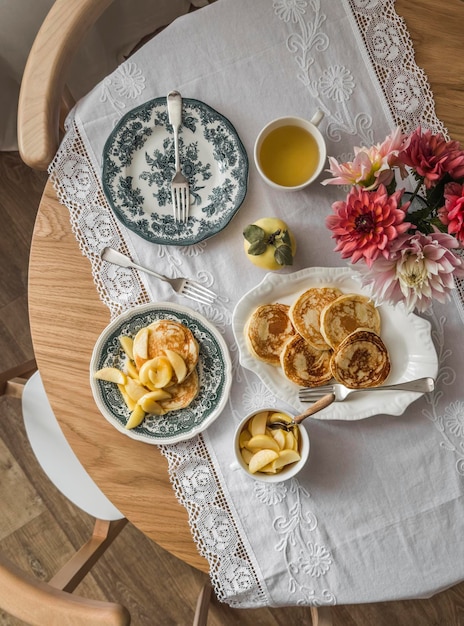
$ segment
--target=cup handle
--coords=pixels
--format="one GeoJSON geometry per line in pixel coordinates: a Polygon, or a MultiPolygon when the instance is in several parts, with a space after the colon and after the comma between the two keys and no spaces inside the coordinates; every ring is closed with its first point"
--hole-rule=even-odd
{"type": "Polygon", "coordinates": [[[235,461],[229,466],[230,470],[235,471],[239,470],[240,468],[240,467],[239,463],[235,461]]]}
{"type": "Polygon", "coordinates": [[[320,110],[318,110],[311,119],[310,121],[313,125],[317,127],[323,118],[324,117],[324,113],[320,110]]]}

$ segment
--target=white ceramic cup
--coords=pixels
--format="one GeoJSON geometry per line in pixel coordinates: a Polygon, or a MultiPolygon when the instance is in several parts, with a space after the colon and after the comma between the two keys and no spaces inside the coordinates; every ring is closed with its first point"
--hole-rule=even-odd
{"type": "MultiPolygon", "coordinates": [[[[256,140],[254,148],[254,158],[255,164],[259,173],[265,182],[274,188],[282,190],[293,191],[300,190],[311,184],[320,174],[326,162],[327,153],[325,140],[318,126],[324,115],[319,109],[310,121],[297,117],[283,117],[273,120],[264,127],[259,134],[256,140]],[[271,179],[263,169],[261,161],[261,152],[263,144],[270,134],[277,129],[286,126],[291,126],[304,129],[313,137],[317,146],[318,157],[315,167],[307,178],[294,185],[285,185],[271,179]]],[[[276,163],[277,168],[279,165],[279,159],[282,164],[286,157],[285,153],[279,154],[273,153],[276,163]]]]}
{"type": "Polygon", "coordinates": [[[310,441],[307,431],[303,425],[298,425],[299,435],[299,446],[300,460],[287,466],[283,467],[281,471],[275,474],[268,474],[261,472],[251,473],[248,468],[242,457],[239,442],[240,434],[249,419],[255,415],[264,411],[277,412],[281,412],[291,416],[297,415],[285,410],[281,410],[274,408],[264,408],[254,411],[242,419],[236,429],[234,437],[234,451],[235,461],[230,467],[233,471],[243,470],[249,477],[262,482],[272,483],[283,482],[295,476],[304,466],[308,458],[310,449],[310,441]]]}

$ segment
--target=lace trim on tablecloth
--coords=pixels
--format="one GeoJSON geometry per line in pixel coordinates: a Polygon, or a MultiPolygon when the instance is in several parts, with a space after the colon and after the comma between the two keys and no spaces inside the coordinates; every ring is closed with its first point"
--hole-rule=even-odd
{"type": "MultiPolygon", "coordinates": [[[[252,551],[245,544],[244,534],[235,522],[203,437],[199,435],[186,443],[159,447],[168,460],[170,477],[177,497],[188,513],[192,533],[200,552],[210,563],[210,574],[217,597],[233,606],[248,607],[270,605],[267,591],[261,582],[252,551]]],[[[102,302],[109,308],[112,319],[127,309],[151,300],[137,272],[103,263],[100,257],[100,249],[107,244],[131,255],[120,228],[108,206],[106,199],[72,115],[68,120],[66,136],[49,170],[58,198],[69,210],[72,229],[82,252],[90,260],[95,284],[102,302]]],[[[433,96],[424,72],[415,63],[413,46],[403,20],[395,13],[394,0],[344,0],[358,30],[359,46],[369,58],[378,86],[386,100],[393,122],[408,132],[420,123],[424,126],[448,134],[435,114],[433,96]]],[[[297,9],[294,0],[274,0],[273,7],[277,16],[288,22],[297,9]]],[[[124,74],[117,94],[122,98],[131,94],[130,86],[142,90],[145,86],[134,82],[133,77],[124,74]]],[[[455,298],[464,323],[464,281],[460,281],[455,292],[455,298]]],[[[321,6],[317,0],[299,0],[298,7],[321,6]]]]}

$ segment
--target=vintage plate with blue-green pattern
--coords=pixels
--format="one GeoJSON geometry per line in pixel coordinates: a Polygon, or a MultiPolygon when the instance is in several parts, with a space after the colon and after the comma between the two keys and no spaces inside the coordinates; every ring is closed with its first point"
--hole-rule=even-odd
{"type": "Polygon", "coordinates": [[[103,416],[118,430],[131,438],[152,444],[170,444],[190,439],[207,428],[221,413],[228,399],[232,380],[232,367],[227,346],[221,334],[206,318],[191,309],[172,303],[150,303],[135,307],[120,315],[107,326],[98,339],[94,348],[90,365],[90,384],[95,401],[103,416]],[[121,347],[119,339],[120,335],[127,335],[133,338],[139,329],[161,319],[174,320],[187,326],[193,334],[199,345],[199,360],[197,365],[200,387],[198,395],[189,406],[183,409],[169,412],[162,416],[148,415],[139,427],[129,430],[124,429],[130,413],[116,384],[95,379],[94,373],[104,367],[114,367],[122,369],[127,358],[121,347]]]}
{"type": "Polygon", "coordinates": [[[246,152],[232,124],[223,116],[207,105],[195,99],[183,98],[182,123],[179,133],[179,148],[182,171],[189,181],[191,209],[187,224],[174,222],[171,200],[171,181],[175,171],[173,131],[169,123],[166,101],[164,97],[151,100],[128,112],[115,127],[104,147],[102,180],[104,192],[117,218],[129,228],[148,241],[161,244],[190,245],[208,238],[221,231],[231,220],[241,205],[246,195],[248,175],[248,160],[246,152]]]}

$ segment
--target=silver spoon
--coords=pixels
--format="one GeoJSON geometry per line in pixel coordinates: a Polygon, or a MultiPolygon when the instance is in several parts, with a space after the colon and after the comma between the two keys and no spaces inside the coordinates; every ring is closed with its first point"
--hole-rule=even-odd
{"type": "Polygon", "coordinates": [[[272,429],[280,428],[287,431],[292,429],[302,422],[303,420],[325,408],[334,402],[336,396],[332,393],[329,393],[318,400],[311,405],[307,410],[300,414],[292,418],[291,422],[286,423],[277,421],[268,426],[272,429]]]}

